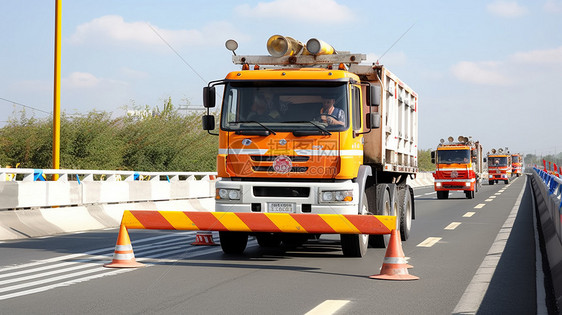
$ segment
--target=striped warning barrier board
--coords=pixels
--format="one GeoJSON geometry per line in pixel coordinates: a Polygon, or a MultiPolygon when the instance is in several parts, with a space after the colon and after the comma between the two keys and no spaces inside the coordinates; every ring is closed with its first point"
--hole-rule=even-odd
{"type": "Polygon", "coordinates": [[[309,214],[263,213],[206,212],[183,211],[127,210],[123,213],[122,224],[129,229],[191,230],[215,231],[264,232],[301,233],[326,234],[390,234],[392,229],[396,228],[396,216],[368,215],[309,214]]]}

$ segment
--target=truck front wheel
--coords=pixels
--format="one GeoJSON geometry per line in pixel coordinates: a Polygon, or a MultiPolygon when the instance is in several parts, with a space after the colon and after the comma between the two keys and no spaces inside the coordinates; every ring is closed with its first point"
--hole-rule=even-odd
{"type": "MultiPolygon", "coordinates": [[[[341,234],[340,237],[342,249],[344,256],[349,257],[362,257],[366,254],[369,243],[369,234],[341,234]]],[[[366,195],[367,194],[363,193],[362,198],[362,208],[359,214],[366,215],[368,212],[368,205],[366,195]]]]}
{"type": "Polygon", "coordinates": [[[435,192],[437,193],[437,198],[440,199],[448,199],[449,191],[439,191],[435,192]]]}
{"type": "Polygon", "coordinates": [[[248,233],[244,232],[239,232],[219,231],[220,244],[222,249],[225,254],[242,254],[245,249],[247,245],[248,237],[248,233]]]}
{"type": "MultiPolygon", "coordinates": [[[[387,189],[388,185],[384,184],[379,184],[376,188],[376,210],[378,215],[391,215],[392,203],[390,196],[389,190],[387,189]]],[[[369,246],[376,248],[386,248],[389,242],[390,236],[389,234],[385,235],[370,235],[369,240],[369,246]]]]}

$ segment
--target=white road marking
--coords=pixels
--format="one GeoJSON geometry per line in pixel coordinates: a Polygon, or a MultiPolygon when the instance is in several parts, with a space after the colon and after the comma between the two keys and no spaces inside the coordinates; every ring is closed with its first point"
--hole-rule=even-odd
{"type": "Polygon", "coordinates": [[[501,195],[501,193],[495,193],[494,195],[499,196],[497,195],[501,195]]]}
{"type": "Polygon", "coordinates": [[[351,301],[347,300],[326,300],[305,314],[306,315],[334,314],[335,313],[344,306],[351,301]]]}
{"type": "Polygon", "coordinates": [[[443,229],[448,230],[453,230],[457,228],[461,223],[462,222],[453,222],[451,223],[443,229]]]}
{"type": "Polygon", "coordinates": [[[474,212],[468,212],[464,214],[463,217],[471,217],[476,213],[474,212]]]}
{"type": "Polygon", "coordinates": [[[425,195],[429,195],[436,194],[436,192],[432,192],[428,193],[423,194],[425,195]]]}
{"type": "Polygon", "coordinates": [[[489,198],[493,199],[498,197],[496,196],[490,196],[489,198]]]}
{"type": "Polygon", "coordinates": [[[487,199],[484,201],[489,202],[490,202],[494,200],[495,199],[487,199]]]}
{"type": "Polygon", "coordinates": [[[479,204],[474,207],[476,209],[478,209],[483,208],[486,204],[479,204]]]}
{"type": "MultiPolygon", "coordinates": [[[[25,264],[11,266],[0,268],[0,289],[0,300],[27,295],[107,276],[135,270],[134,268],[120,269],[109,269],[101,267],[103,263],[110,262],[114,251],[114,247],[90,251],[85,253],[66,255],[25,264]]],[[[151,266],[150,262],[160,262],[164,260],[171,262],[175,262],[220,251],[220,247],[202,248],[188,245],[194,240],[196,231],[189,231],[146,238],[133,242],[137,262],[143,262],[151,266]]],[[[249,246],[257,246],[256,240],[249,240],[249,246]]]]}
{"type": "Polygon", "coordinates": [[[428,238],[416,246],[419,247],[431,247],[441,240],[443,238],[439,237],[428,237],[428,238]]]}

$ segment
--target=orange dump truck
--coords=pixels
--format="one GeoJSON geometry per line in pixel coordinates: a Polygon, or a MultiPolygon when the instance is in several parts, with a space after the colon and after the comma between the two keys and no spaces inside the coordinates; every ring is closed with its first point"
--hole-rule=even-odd
{"type": "Polygon", "coordinates": [[[505,184],[508,184],[512,175],[512,157],[507,149],[500,148],[499,150],[493,149],[487,154],[488,172],[488,181],[491,186],[495,183],[498,183],[498,181],[504,181],[505,184]]]}
{"type": "Polygon", "coordinates": [[[518,177],[521,176],[522,172],[523,159],[521,155],[521,154],[516,153],[511,155],[512,161],[512,176],[514,175],[518,177]]]}
{"type": "MultiPolygon", "coordinates": [[[[211,133],[215,128],[215,117],[209,111],[215,104],[216,86],[224,86],[218,134],[219,146],[217,159],[216,212],[257,213],[384,215],[396,216],[397,227],[403,240],[408,238],[412,220],[415,216],[413,189],[405,183],[408,177],[414,177],[418,169],[417,152],[418,95],[382,65],[361,64],[367,55],[336,51],[323,41],[311,39],[305,45],[289,37],[275,35],[268,40],[267,48],[271,55],[236,55],[237,42],[228,40],[225,46],[234,52],[233,63],[241,66],[241,70],[228,73],[225,79],[210,82],[204,89],[204,105],[208,112],[203,117],[203,128],[211,133]]],[[[253,233],[225,231],[219,233],[221,246],[225,253],[240,253],[244,251],[249,235],[254,235],[260,246],[299,245],[319,235],[279,233],[253,233]]],[[[358,257],[365,255],[368,245],[382,247],[387,245],[389,235],[340,234],[343,255],[358,257]]]]}
{"type": "Polygon", "coordinates": [[[477,191],[480,184],[483,167],[482,147],[479,142],[466,137],[460,136],[457,142],[453,142],[453,137],[448,137],[448,144],[442,138],[436,150],[431,152],[432,161],[436,166],[436,170],[433,175],[435,179],[434,184],[438,199],[447,199],[450,191],[464,191],[467,199],[472,199],[477,191]]]}

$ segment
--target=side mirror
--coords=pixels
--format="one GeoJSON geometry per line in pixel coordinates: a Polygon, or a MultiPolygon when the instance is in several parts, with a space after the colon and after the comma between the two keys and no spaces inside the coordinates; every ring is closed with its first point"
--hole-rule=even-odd
{"type": "Polygon", "coordinates": [[[377,112],[373,113],[367,113],[366,116],[366,125],[367,129],[376,129],[380,128],[381,118],[379,113],[377,112]]]}
{"type": "Polygon", "coordinates": [[[381,89],[380,85],[370,85],[369,88],[369,105],[372,106],[379,106],[380,104],[381,93],[381,89]]]}
{"type": "Polygon", "coordinates": [[[202,118],[202,122],[203,130],[214,130],[215,128],[215,120],[213,115],[203,115],[202,118]]]}
{"type": "Polygon", "coordinates": [[[483,162],[486,163],[487,162],[487,158],[483,158],[483,162]]]}
{"type": "Polygon", "coordinates": [[[431,151],[430,155],[431,153],[431,158],[434,159],[435,159],[435,151],[431,151]]]}
{"type": "Polygon", "coordinates": [[[436,163],[435,158],[431,158],[431,163],[434,164],[436,163]]]}
{"type": "Polygon", "coordinates": [[[215,87],[213,86],[211,87],[204,87],[203,90],[203,106],[206,108],[211,108],[215,107],[216,103],[215,98],[215,87]]]}

